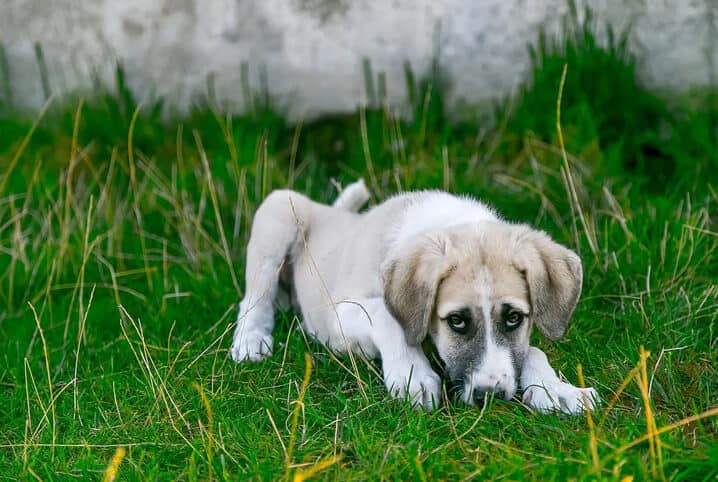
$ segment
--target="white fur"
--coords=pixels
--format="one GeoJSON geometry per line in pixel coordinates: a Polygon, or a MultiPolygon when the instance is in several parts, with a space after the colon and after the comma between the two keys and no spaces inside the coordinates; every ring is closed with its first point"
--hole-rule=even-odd
{"type": "Polygon", "coordinates": [[[363,180],[356,181],[358,182],[353,183],[343,190],[338,198],[333,204],[332,206],[351,211],[356,212],[370,199],[370,195],[363,180]]]}
{"type": "Polygon", "coordinates": [[[513,374],[514,370],[510,351],[506,348],[497,344],[491,326],[492,320],[491,313],[492,305],[490,299],[492,281],[487,271],[483,269],[477,279],[480,306],[482,307],[483,315],[484,344],[485,348],[481,362],[472,372],[463,393],[463,398],[466,403],[474,404],[473,391],[476,387],[486,392],[504,392],[507,399],[512,398],[517,388],[515,379],[513,374]]]}
{"type": "Polygon", "coordinates": [[[555,411],[561,411],[571,414],[578,414],[586,408],[594,410],[599,401],[599,396],[594,388],[579,388],[560,380],[555,371],[550,365],[544,352],[535,347],[530,347],[521,374],[521,385],[524,389],[523,402],[538,411],[544,413],[555,411]]]}
{"type": "MultiPolygon", "coordinates": [[[[409,346],[401,324],[389,313],[384,299],[383,268],[389,259],[401,257],[406,246],[423,233],[465,224],[502,223],[493,211],[481,202],[440,192],[413,193],[396,196],[360,215],[356,213],[370,196],[361,180],[347,187],[332,207],[317,203],[294,191],[273,191],[256,212],[247,249],[246,292],[240,306],[231,352],[234,361],[260,361],[271,355],[273,342],[274,306],[279,278],[289,265],[292,270],[292,284],[302,312],[302,329],[335,351],[361,353],[371,358],[381,357],[385,384],[392,397],[405,398],[429,410],[440,403],[441,379],[432,369],[420,346],[409,346]]],[[[576,413],[577,397],[570,389],[577,389],[558,380],[546,360],[543,366],[537,355],[530,358],[529,371],[521,375],[521,386],[527,389],[526,403],[540,411],[548,407],[576,413]],[[533,386],[540,385],[568,403],[551,405],[533,386]]],[[[507,350],[490,340],[492,330],[487,330],[487,350],[483,362],[471,377],[474,384],[502,387],[509,394],[515,393],[516,381],[507,375],[511,360],[507,350]]],[[[490,288],[490,280],[485,280],[486,290],[490,288]]],[[[490,313],[486,312],[484,318],[489,323],[490,313]]],[[[485,310],[491,310],[485,300],[485,310]]]]}
{"type": "Polygon", "coordinates": [[[439,404],[441,392],[441,379],[433,370],[422,349],[395,342],[404,338],[401,328],[386,310],[383,298],[368,298],[337,303],[335,324],[328,333],[312,333],[313,336],[335,351],[361,353],[370,358],[381,358],[385,384],[388,391],[397,398],[409,398],[411,402],[428,408],[439,404]]]}
{"type": "Polygon", "coordinates": [[[480,202],[466,197],[457,197],[444,192],[436,191],[424,192],[409,204],[402,215],[400,222],[396,223],[389,235],[388,241],[390,254],[400,250],[417,235],[424,232],[465,224],[476,224],[488,221],[498,221],[498,218],[492,209],[480,202]]]}

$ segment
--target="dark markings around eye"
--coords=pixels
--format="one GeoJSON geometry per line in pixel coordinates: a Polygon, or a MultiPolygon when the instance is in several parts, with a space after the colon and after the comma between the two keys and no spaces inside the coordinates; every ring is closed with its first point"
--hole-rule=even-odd
{"type": "Polygon", "coordinates": [[[506,331],[512,331],[519,327],[523,322],[527,316],[526,314],[517,308],[509,304],[505,303],[502,305],[501,318],[502,322],[506,331]]]}
{"type": "Polygon", "coordinates": [[[450,312],[442,321],[445,321],[454,332],[461,334],[466,334],[470,329],[472,318],[471,312],[467,307],[462,309],[450,312]]]}

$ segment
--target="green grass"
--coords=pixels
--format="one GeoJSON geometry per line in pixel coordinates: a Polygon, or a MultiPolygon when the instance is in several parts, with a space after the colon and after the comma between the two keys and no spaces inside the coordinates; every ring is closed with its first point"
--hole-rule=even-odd
{"type": "Polygon", "coordinates": [[[33,130],[33,121],[6,108],[0,119],[0,480],[101,478],[119,446],[127,449],[117,468],[121,480],[277,479],[329,462],[316,477],[332,479],[623,479],[714,480],[718,475],[718,417],[704,417],[642,441],[643,435],[718,406],[717,163],[715,94],[697,103],[674,99],[670,106],[637,83],[633,61],[618,40],[609,48],[597,47],[589,30],[580,27],[555,44],[547,40],[536,48],[533,76],[514,101],[498,103],[498,123],[452,122],[444,116],[441,84],[411,81],[410,120],[398,120],[380,108],[291,126],[264,102],[246,116],[225,116],[205,103],[185,120],[160,121],[161,104],[139,107],[120,81],[118,91],[52,107],[33,130]],[[328,202],[337,195],[331,179],[344,183],[365,177],[377,203],[399,190],[438,188],[474,194],[496,206],[507,218],[532,223],[579,252],[586,268],[583,294],[567,337],[555,345],[533,335],[556,367],[575,383],[579,363],[588,385],[595,386],[607,402],[592,418],[534,414],[518,403],[495,402],[485,409],[452,404],[427,414],[388,398],[375,363],[359,359],[357,369],[302,335],[292,312],[279,315],[273,358],[261,364],[236,365],[227,356],[235,310],[243,285],[243,255],[253,211],[271,189],[288,186],[328,202]],[[561,120],[568,156],[564,162],[558,142],[554,112],[563,64],[569,64],[561,120]],[[309,381],[302,395],[306,352],[313,363],[309,381]]]}

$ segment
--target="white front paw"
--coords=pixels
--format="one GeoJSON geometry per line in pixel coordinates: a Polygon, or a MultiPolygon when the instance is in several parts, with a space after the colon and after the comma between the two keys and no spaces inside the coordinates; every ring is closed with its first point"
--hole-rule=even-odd
{"type": "Polygon", "coordinates": [[[600,401],[597,391],[593,388],[580,388],[564,382],[560,382],[555,384],[541,385],[531,385],[524,390],[523,397],[523,402],[532,408],[542,413],[546,413],[554,411],[560,411],[569,414],[578,414],[582,412],[587,408],[594,411],[600,401]]]}
{"type": "Polygon", "coordinates": [[[394,364],[396,365],[384,371],[384,382],[391,396],[401,400],[409,398],[413,405],[429,411],[439,406],[441,393],[441,378],[429,367],[422,367],[415,365],[406,365],[394,364]]]}
{"type": "Polygon", "coordinates": [[[231,356],[237,362],[248,360],[255,362],[259,362],[272,355],[273,339],[272,334],[268,334],[258,331],[244,331],[236,334],[233,343],[231,350],[231,356]]]}

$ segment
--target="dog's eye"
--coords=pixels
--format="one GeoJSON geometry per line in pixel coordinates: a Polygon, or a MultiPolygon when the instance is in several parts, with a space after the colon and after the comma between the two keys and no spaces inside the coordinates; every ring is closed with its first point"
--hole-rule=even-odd
{"type": "Polygon", "coordinates": [[[524,319],[525,315],[521,312],[517,310],[513,309],[505,313],[504,318],[504,322],[508,331],[510,331],[519,327],[524,319]]]}
{"type": "Polygon", "coordinates": [[[469,324],[467,316],[463,314],[459,313],[452,313],[445,319],[451,329],[457,333],[462,334],[467,333],[469,324]]]}

